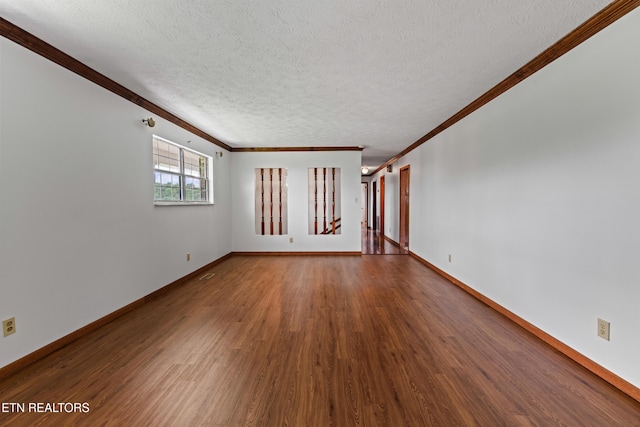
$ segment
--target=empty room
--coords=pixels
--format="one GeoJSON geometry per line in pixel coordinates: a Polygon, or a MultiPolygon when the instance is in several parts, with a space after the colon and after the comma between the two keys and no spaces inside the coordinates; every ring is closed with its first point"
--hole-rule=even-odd
{"type": "Polygon", "coordinates": [[[116,0],[111,2],[0,0],[0,353],[0,426],[277,426],[640,426],[640,226],[640,0],[432,1],[258,1],[236,2],[116,0]]]}

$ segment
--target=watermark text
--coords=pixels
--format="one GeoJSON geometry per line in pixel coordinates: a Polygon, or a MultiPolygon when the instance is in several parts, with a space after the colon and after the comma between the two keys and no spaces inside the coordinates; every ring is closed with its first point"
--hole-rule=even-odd
{"type": "Polygon", "coordinates": [[[90,413],[90,404],[86,402],[31,402],[26,403],[14,402],[2,402],[0,405],[0,413],[90,413]]]}

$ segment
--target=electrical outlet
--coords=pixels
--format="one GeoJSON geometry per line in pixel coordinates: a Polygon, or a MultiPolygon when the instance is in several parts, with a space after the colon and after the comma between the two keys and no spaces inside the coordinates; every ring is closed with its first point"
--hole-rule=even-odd
{"type": "Polygon", "coordinates": [[[191,254],[189,253],[187,253],[186,258],[187,262],[190,261],[191,257],[191,254]]]}
{"type": "Polygon", "coordinates": [[[3,321],[3,333],[5,337],[12,334],[16,332],[15,319],[16,318],[12,317],[3,321]]]}
{"type": "Polygon", "coordinates": [[[289,240],[290,243],[293,243],[293,237],[290,237],[289,240]]]}
{"type": "Polygon", "coordinates": [[[606,321],[602,319],[598,318],[598,327],[597,332],[598,336],[608,341],[610,340],[610,322],[606,321]]]}
{"type": "Polygon", "coordinates": [[[448,260],[451,264],[452,260],[452,256],[450,253],[448,256],[448,260]]]}

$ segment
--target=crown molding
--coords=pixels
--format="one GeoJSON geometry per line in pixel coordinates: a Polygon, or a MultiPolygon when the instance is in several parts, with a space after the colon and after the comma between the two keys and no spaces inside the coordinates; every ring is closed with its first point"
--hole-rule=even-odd
{"type": "Polygon", "coordinates": [[[107,77],[39,38],[8,21],[0,17],[0,35],[37,54],[100,86],[121,97],[174,124],[220,147],[230,151],[231,147],[180,118],[107,77]]]}
{"type": "Polygon", "coordinates": [[[364,149],[361,147],[349,146],[343,146],[329,147],[326,146],[322,147],[240,147],[231,149],[232,152],[293,152],[316,151],[361,151],[364,149]]]}
{"type": "Polygon", "coordinates": [[[547,49],[468,105],[412,144],[377,168],[372,174],[378,173],[386,167],[420,146],[453,125],[543,68],[616,21],[640,6],[640,0],[618,0],[613,2],[547,49]]]}

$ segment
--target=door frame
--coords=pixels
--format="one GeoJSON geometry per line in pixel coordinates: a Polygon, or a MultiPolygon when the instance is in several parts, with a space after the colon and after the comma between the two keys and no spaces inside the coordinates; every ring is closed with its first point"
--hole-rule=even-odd
{"type": "Polygon", "coordinates": [[[372,181],[372,227],[371,227],[374,231],[377,230],[378,226],[377,219],[377,199],[378,201],[377,192],[377,181],[372,181]]]}
{"type": "Polygon", "coordinates": [[[409,247],[409,226],[410,222],[409,217],[410,209],[409,211],[410,199],[410,166],[407,165],[399,169],[399,185],[400,189],[399,194],[399,243],[402,250],[406,250],[408,253],[409,247]]]}
{"type": "Polygon", "coordinates": [[[362,189],[362,185],[364,185],[364,200],[360,202],[365,204],[364,205],[364,224],[365,229],[368,229],[369,222],[368,219],[369,210],[368,201],[369,197],[368,193],[369,189],[369,183],[365,181],[361,182],[361,194],[363,193],[362,189]]]}
{"type": "Polygon", "coordinates": [[[385,175],[381,175],[379,179],[380,203],[380,229],[381,237],[385,235],[384,231],[385,217],[385,175]]]}

